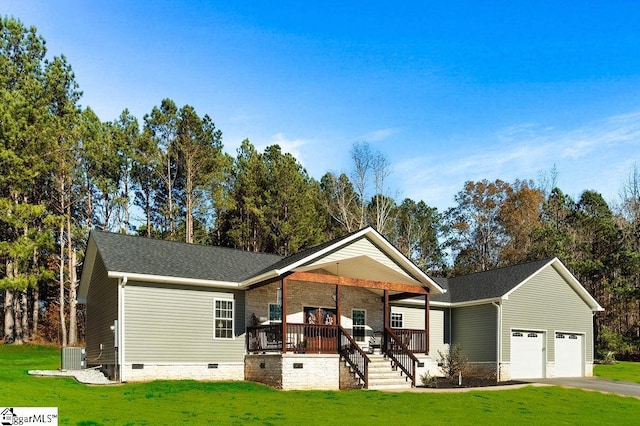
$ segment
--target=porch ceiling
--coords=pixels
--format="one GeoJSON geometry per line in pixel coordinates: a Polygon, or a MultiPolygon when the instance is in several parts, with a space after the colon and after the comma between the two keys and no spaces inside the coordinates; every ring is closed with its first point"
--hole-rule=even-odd
{"type": "MultiPolygon", "coordinates": [[[[403,284],[423,289],[426,286],[408,275],[396,271],[367,256],[360,256],[358,257],[323,263],[316,263],[312,265],[296,268],[295,272],[318,272],[321,270],[332,275],[363,280],[403,284]]],[[[371,289],[378,293],[382,294],[382,290],[371,289]]]]}

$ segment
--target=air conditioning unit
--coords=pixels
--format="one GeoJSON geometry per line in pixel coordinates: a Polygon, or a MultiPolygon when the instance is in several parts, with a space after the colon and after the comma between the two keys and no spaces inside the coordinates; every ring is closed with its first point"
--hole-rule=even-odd
{"type": "Polygon", "coordinates": [[[61,370],[77,370],[84,369],[86,365],[85,363],[86,355],[85,348],[81,347],[63,347],[61,355],[61,370]]]}

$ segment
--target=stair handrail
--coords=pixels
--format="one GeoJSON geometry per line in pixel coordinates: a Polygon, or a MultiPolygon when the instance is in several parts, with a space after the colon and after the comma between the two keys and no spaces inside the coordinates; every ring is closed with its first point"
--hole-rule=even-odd
{"type": "Polygon", "coordinates": [[[419,361],[417,358],[401,340],[391,328],[385,326],[385,334],[388,336],[385,339],[385,355],[394,361],[395,365],[399,367],[411,380],[413,388],[416,384],[416,366],[419,361]],[[392,347],[397,350],[397,354],[392,348],[392,347]]]}
{"type": "Polygon", "coordinates": [[[340,325],[338,327],[338,350],[341,357],[344,358],[353,370],[363,382],[365,389],[368,389],[368,366],[370,362],[370,359],[364,351],[347,331],[340,325]],[[346,344],[342,344],[342,336],[347,340],[346,344]]]}

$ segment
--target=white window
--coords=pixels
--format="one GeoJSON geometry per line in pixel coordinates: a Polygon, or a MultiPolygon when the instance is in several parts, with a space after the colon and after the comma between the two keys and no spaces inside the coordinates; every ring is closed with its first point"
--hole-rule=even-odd
{"type": "Polygon", "coordinates": [[[352,320],[353,326],[352,331],[355,342],[364,342],[365,340],[366,311],[359,309],[352,309],[352,320]]]}
{"type": "Polygon", "coordinates": [[[232,300],[214,300],[215,307],[214,312],[214,338],[231,339],[233,338],[233,315],[234,313],[232,300]]]}
{"type": "Polygon", "coordinates": [[[391,327],[394,328],[403,328],[403,313],[392,312],[390,320],[391,320],[391,327]]]}
{"type": "Polygon", "coordinates": [[[281,305],[276,303],[270,303],[268,307],[268,314],[269,312],[268,318],[271,324],[272,323],[278,323],[282,321],[281,310],[281,305]]]}

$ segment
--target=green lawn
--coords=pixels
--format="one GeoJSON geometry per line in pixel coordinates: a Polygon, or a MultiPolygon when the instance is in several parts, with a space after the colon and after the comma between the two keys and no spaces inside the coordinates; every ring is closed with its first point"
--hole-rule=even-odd
{"type": "Polygon", "coordinates": [[[639,424],[640,399],[555,387],[529,387],[504,391],[478,391],[466,393],[386,393],[374,391],[312,392],[293,391],[285,392],[250,383],[208,383],[189,381],[160,381],[148,383],[107,386],[88,386],[80,384],[69,378],[44,378],[27,376],[28,369],[56,369],[59,365],[58,349],[38,347],[20,347],[0,345],[0,406],[58,406],[61,424],[96,425],[101,424],[130,425],[258,424],[262,425],[299,424],[367,424],[483,424],[639,424]]]}
{"type": "Polygon", "coordinates": [[[598,377],[619,381],[623,381],[640,383],[640,363],[634,362],[626,362],[622,361],[611,365],[594,365],[594,375],[598,377]]]}

